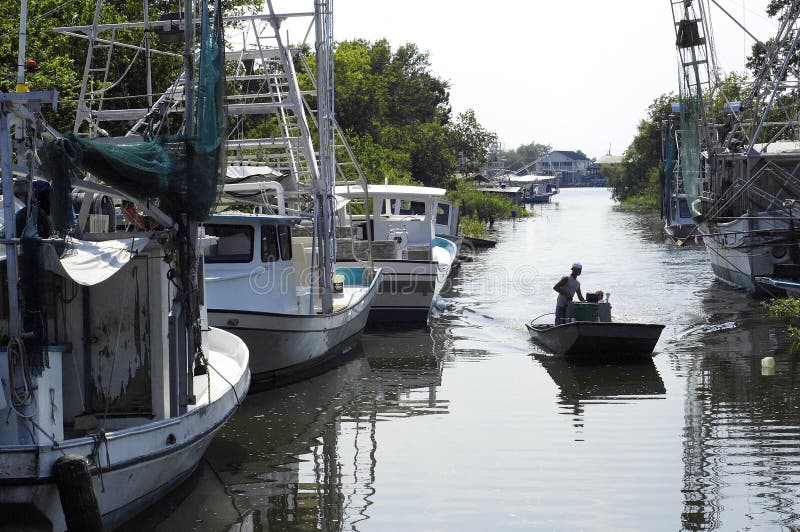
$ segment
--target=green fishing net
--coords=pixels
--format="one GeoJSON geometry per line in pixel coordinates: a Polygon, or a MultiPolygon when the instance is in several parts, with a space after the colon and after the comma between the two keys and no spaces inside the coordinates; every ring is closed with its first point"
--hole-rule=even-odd
{"type": "MultiPolygon", "coordinates": [[[[204,29],[201,39],[197,67],[198,75],[194,89],[194,115],[185,117],[187,130],[195,132],[190,136],[182,135],[157,138],[134,144],[117,144],[81,138],[68,134],[45,145],[40,153],[43,170],[56,186],[74,179],[74,170],[83,170],[91,173],[102,182],[143,202],[157,199],[160,209],[176,218],[186,214],[191,220],[202,221],[208,217],[216,204],[222,189],[224,179],[226,120],[224,109],[224,51],[220,10],[216,8],[211,25],[208,5],[204,3],[201,15],[204,29]]],[[[56,211],[60,208],[65,206],[55,205],[56,211]]]]}
{"type": "Polygon", "coordinates": [[[681,115],[682,133],[680,147],[680,161],[684,190],[693,217],[702,216],[700,196],[702,191],[702,159],[700,142],[701,100],[698,95],[689,94],[681,100],[681,115]]]}

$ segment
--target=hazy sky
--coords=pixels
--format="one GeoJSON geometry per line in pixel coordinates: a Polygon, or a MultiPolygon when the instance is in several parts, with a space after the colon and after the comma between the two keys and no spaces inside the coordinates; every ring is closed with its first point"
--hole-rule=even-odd
{"type": "MultiPolygon", "coordinates": [[[[384,0],[334,0],[334,34],[336,41],[361,37],[371,41],[386,37],[394,48],[409,41],[430,54],[431,73],[450,82],[450,97],[454,114],[472,108],[482,126],[497,133],[506,150],[536,141],[563,150],[581,150],[590,157],[621,153],[628,147],[651,101],[665,93],[678,91],[678,71],[670,0],[483,0],[405,0],[392,3],[384,0]]],[[[711,14],[720,64],[726,72],[743,70],[744,54],[752,42],[713,4],[711,14]]],[[[764,15],[767,0],[715,0],[763,41],[774,34],[775,23],[764,15]]],[[[295,0],[292,6],[314,7],[295,0]]]]}

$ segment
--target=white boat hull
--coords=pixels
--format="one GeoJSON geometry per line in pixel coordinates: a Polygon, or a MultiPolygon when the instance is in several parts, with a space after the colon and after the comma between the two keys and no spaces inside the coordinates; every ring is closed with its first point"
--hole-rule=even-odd
{"type": "Polygon", "coordinates": [[[291,376],[296,377],[333,358],[347,353],[355,346],[367,322],[371,306],[376,298],[382,275],[377,275],[367,290],[363,291],[359,299],[346,307],[329,315],[293,314],[284,314],[228,309],[208,309],[210,324],[227,330],[240,337],[250,348],[250,367],[255,382],[266,384],[291,376]]]}
{"type": "MultiPolygon", "coordinates": [[[[194,383],[197,402],[183,415],[164,420],[138,424],[126,429],[106,431],[104,436],[99,435],[68,439],[58,442],[58,446],[4,445],[0,448],[0,504],[18,504],[19,512],[30,512],[33,505],[51,524],[53,532],[66,530],[66,523],[52,469],[55,462],[67,453],[87,457],[104,527],[113,528],[158,499],[184,479],[194,470],[217,430],[233,414],[248,391],[247,350],[239,340],[225,332],[212,329],[209,334],[212,345],[209,355],[209,375],[195,376],[194,383]],[[238,351],[231,353],[214,353],[215,346],[238,351]],[[209,377],[211,382],[210,394],[208,387],[209,377]]],[[[3,519],[12,522],[24,516],[6,515],[3,519]]]]}
{"type": "MultiPolygon", "coordinates": [[[[415,323],[421,326],[427,324],[432,305],[443,288],[452,268],[456,255],[456,245],[452,241],[436,236],[432,250],[434,260],[375,260],[374,265],[382,270],[383,279],[377,296],[370,312],[369,324],[415,323]]],[[[336,261],[339,265],[361,264],[357,261],[336,261]]]]}
{"type": "Polygon", "coordinates": [[[757,291],[758,287],[754,277],[772,276],[776,265],[791,262],[791,254],[785,246],[778,246],[760,242],[754,238],[746,235],[755,229],[745,220],[737,220],[730,223],[703,228],[703,241],[706,246],[713,272],[717,279],[734,287],[741,288],[751,292],[757,291]]]}

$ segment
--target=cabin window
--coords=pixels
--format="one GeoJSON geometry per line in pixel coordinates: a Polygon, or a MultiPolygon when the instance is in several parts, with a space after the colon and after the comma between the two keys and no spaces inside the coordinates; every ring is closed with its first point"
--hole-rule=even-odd
{"type": "Polygon", "coordinates": [[[278,225],[278,238],[280,246],[281,260],[292,260],[292,254],[291,229],[289,225],[278,225]]]}
{"type": "Polygon", "coordinates": [[[253,257],[253,251],[254,231],[252,227],[246,225],[208,224],[204,226],[206,235],[217,236],[217,243],[208,248],[205,254],[205,261],[209,263],[249,263],[253,257]]]}
{"type": "Polygon", "coordinates": [[[279,250],[277,228],[275,225],[262,225],[261,232],[261,258],[262,262],[274,262],[279,260],[279,250]]]}
{"type": "Polygon", "coordinates": [[[681,197],[678,202],[679,210],[679,216],[682,218],[691,218],[691,214],[687,200],[681,197]]]}
{"type": "Polygon", "coordinates": [[[426,202],[422,201],[402,200],[393,199],[381,202],[381,214],[414,215],[424,216],[426,212],[426,202]],[[387,213],[387,203],[389,203],[390,212],[387,213]]]}
{"type": "Polygon", "coordinates": [[[438,225],[449,225],[450,205],[446,204],[439,203],[437,207],[436,222],[434,222],[438,225]]]}

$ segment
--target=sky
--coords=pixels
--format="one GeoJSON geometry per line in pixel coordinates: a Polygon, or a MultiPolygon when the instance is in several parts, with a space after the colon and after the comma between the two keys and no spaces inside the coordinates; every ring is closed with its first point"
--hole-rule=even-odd
{"type": "MultiPolygon", "coordinates": [[[[399,3],[382,0],[334,0],[334,37],[337,41],[361,38],[372,41],[386,37],[394,48],[410,42],[429,54],[431,74],[450,83],[450,101],[454,115],[472,108],[482,126],[497,134],[505,150],[534,142],[549,145],[556,150],[582,150],[589,158],[621,154],[629,146],[650,104],[661,95],[679,90],[671,0],[405,0],[399,3]]],[[[752,42],[720,9],[712,4],[710,13],[719,64],[723,72],[744,71],[744,58],[752,42]]],[[[758,38],[765,41],[775,33],[776,23],[765,16],[766,0],[715,0],[718,4],[741,22],[758,38]]],[[[311,1],[291,1],[295,9],[311,1]]]]}

